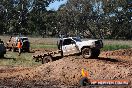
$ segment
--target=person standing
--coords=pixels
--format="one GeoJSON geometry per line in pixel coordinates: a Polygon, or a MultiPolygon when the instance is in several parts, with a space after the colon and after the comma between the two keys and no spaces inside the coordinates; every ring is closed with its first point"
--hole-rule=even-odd
{"type": "Polygon", "coordinates": [[[22,45],[21,39],[18,38],[17,46],[18,50],[19,56],[21,55],[21,51],[22,45]]]}

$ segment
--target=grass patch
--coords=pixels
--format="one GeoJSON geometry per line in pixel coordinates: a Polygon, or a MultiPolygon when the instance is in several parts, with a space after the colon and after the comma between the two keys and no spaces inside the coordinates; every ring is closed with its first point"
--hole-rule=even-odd
{"type": "Polygon", "coordinates": [[[39,44],[31,44],[31,48],[33,49],[38,48],[57,48],[57,46],[55,45],[51,45],[39,44]]]}
{"type": "MultiPolygon", "coordinates": [[[[14,52],[8,51],[4,56],[4,58],[0,58],[0,65],[5,66],[19,66],[28,67],[41,65],[41,62],[35,62],[35,60],[33,60],[32,55],[34,53],[26,53],[28,52],[24,53],[21,53],[20,57],[19,55],[18,57],[18,52],[14,52]]],[[[31,49],[38,49],[43,48],[48,49],[48,48],[50,49],[53,48],[51,49],[56,48],[58,47],[56,45],[42,44],[31,44],[31,49]]]]}
{"type": "Polygon", "coordinates": [[[104,51],[109,51],[121,49],[127,49],[132,47],[128,45],[120,45],[114,44],[108,45],[110,44],[106,45],[103,45],[105,46],[101,49],[104,51]]]}
{"type": "Polygon", "coordinates": [[[8,66],[6,65],[13,66],[20,66],[27,67],[40,65],[42,63],[35,62],[35,60],[33,60],[32,55],[32,53],[22,53],[21,56],[20,55],[19,57],[17,52],[6,52],[8,53],[4,55],[4,58],[1,58],[0,61],[0,65],[1,65],[5,66],[3,65],[8,66]]]}

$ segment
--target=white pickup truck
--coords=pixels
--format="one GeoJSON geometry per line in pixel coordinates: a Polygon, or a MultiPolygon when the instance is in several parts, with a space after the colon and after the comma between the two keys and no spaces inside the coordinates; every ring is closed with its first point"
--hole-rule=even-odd
{"type": "Polygon", "coordinates": [[[86,58],[98,57],[100,53],[100,49],[103,47],[103,43],[102,40],[94,40],[80,41],[82,40],[76,37],[70,37],[66,38],[60,38],[58,42],[57,43],[58,49],[57,51],[53,51],[39,52],[35,52],[33,56],[33,58],[36,58],[37,63],[38,61],[42,61],[42,64],[50,62],[56,59],[55,58],[55,57],[59,57],[63,58],[61,57],[66,56],[78,54],[82,55],[85,59],[86,58]]]}
{"type": "Polygon", "coordinates": [[[92,40],[94,39],[91,40],[83,41],[80,39],[76,37],[67,37],[69,38],[64,38],[60,39],[58,45],[58,49],[62,51],[63,55],[64,56],[74,54],[82,54],[84,58],[97,57],[98,57],[100,53],[100,49],[103,47],[103,43],[102,40],[92,40]]]}

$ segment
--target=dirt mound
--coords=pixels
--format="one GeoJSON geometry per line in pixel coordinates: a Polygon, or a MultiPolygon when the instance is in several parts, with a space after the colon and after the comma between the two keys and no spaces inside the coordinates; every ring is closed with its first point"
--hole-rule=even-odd
{"type": "Polygon", "coordinates": [[[119,49],[121,50],[109,51],[102,53],[102,55],[111,56],[132,56],[132,49],[119,49]]]}
{"type": "Polygon", "coordinates": [[[113,51],[102,52],[100,56],[102,57],[113,58],[120,60],[132,62],[132,49],[122,49],[113,51]]]}
{"type": "Polygon", "coordinates": [[[128,80],[132,81],[132,64],[129,63],[125,64],[118,64],[122,62],[114,61],[114,62],[110,59],[111,60],[107,61],[108,58],[90,59],[82,59],[82,57],[70,56],[71,57],[66,57],[62,59],[49,63],[33,68],[28,68],[16,70],[15,69],[19,69],[15,67],[14,72],[13,70],[5,72],[0,72],[0,85],[6,86],[10,85],[11,86],[15,86],[16,88],[16,85],[24,87],[30,86],[28,87],[40,87],[44,86],[49,87],[49,86],[56,87],[75,86],[78,86],[79,81],[82,77],[81,74],[81,70],[82,68],[86,69],[89,73],[90,74],[89,77],[91,79],[130,79],[128,80]]]}

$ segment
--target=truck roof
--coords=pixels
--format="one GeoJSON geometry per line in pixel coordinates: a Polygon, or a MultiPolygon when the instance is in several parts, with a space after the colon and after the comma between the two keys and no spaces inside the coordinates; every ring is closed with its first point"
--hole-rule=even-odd
{"type": "Polygon", "coordinates": [[[28,37],[11,37],[16,40],[14,41],[16,41],[19,39],[17,38],[24,39],[28,40],[28,37]]]}
{"type": "Polygon", "coordinates": [[[27,37],[15,37],[18,38],[29,38],[27,37]]]}
{"type": "MultiPolygon", "coordinates": [[[[61,40],[70,39],[76,40],[77,39],[81,41],[82,40],[78,37],[66,37],[61,39],[60,37],[61,40]]],[[[86,40],[90,41],[93,41],[102,40],[100,39],[88,39],[83,41],[88,41],[86,40]]]]}
{"type": "MultiPolygon", "coordinates": [[[[73,38],[77,38],[77,37],[65,37],[65,38],[62,38],[64,40],[64,39],[73,39],[73,38]]],[[[61,39],[61,38],[60,38],[61,39]]]]}

